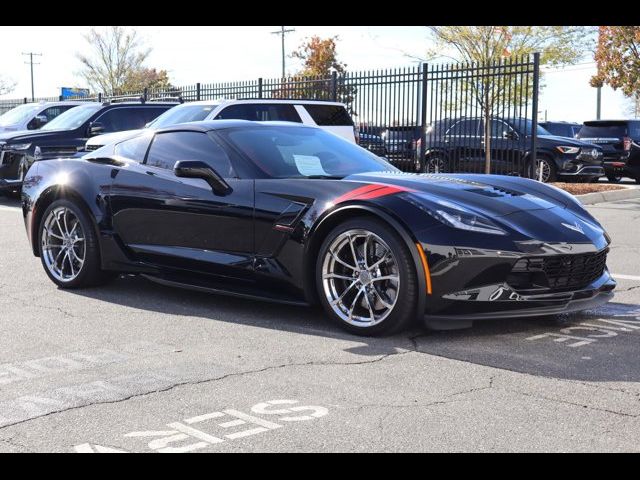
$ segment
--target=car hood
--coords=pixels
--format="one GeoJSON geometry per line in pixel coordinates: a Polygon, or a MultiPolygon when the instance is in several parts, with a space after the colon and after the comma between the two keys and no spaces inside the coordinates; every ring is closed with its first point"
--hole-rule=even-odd
{"type": "Polygon", "coordinates": [[[0,133],[0,142],[5,142],[9,144],[14,143],[22,143],[26,141],[35,141],[58,136],[60,132],[64,132],[67,130],[55,130],[47,131],[35,130],[37,131],[29,130],[24,130],[20,131],[0,133]]]}
{"type": "Polygon", "coordinates": [[[583,242],[588,239],[591,243],[598,244],[603,242],[604,229],[582,206],[575,197],[559,189],[533,180],[509,176],[462,174],[458,175],[434,174],[417,174],[389,172],[385,173],[358,174],[347,177],[343,180],[399,186],[408,191],[404,194],[411,203],[442,201],[453,203],[491,219],[496,219],[499,223],[516,231],[525,238],[564,242],[568,241],[583,242]],[[579,226],[572,229],[577,222],[579,226]]]}
{"type": "Polygon", "coordinates": [[[134,130],[129,130],[109,133],[101,135],[96,136],[89,139],[86,143],[87,146],[91,146],[94,145],[99,146],[103,146],[112,143],[123,141],[136,136],[141,133],[147,131],[144,129],[138,129],[134,130]]]}
{"type": "Polygon", "coordinates": [[[14,132],[18,130],[19,129],[19,125],[17,124],[13,125],[4,125],[0,126],[0,133],[10,132],[14,132]]]}
{"type": "Polygon", "coordinates": [[[566,146],[587,147],[598,148],[597,145],[592,144],[578,139],[567,137],[558,136],[552,135],[538,135],[538,139],[541,139],[549,143],[552,143],[558,146],[566,146]]]}

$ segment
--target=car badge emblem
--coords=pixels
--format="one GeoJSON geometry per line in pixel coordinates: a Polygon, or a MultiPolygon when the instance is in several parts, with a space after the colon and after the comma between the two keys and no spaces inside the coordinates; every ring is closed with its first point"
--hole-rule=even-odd
{"type": "Polygon", "coordinates": [[[572,226],[572,224],[562,223],[560,224],[571,230],[584,234],[584,230],[583,229],[578,222],[575,222],[572,226]]]}

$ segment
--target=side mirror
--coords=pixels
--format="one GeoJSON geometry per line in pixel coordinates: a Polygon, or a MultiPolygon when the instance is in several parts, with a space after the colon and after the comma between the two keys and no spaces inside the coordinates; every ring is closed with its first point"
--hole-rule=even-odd
{"type": "Polygon", "coordinates": [[[177,161],[174,166],[174,173],[177,177],[186,178],[197,178],[205,180],[210,186],[214,194],[222,196],[229,194],[233,190],[226,182],[216,171],[204,162],[198,161],[182,160],[184,161],[177,161]]]}
{"type": "Polygon", "coordinates": [[[104,126],[102,123],[98,122],[91,122],[89,126],[89,136],[94,136],[102,134],[104,131],[104,126]]]}
{"type": "Polygon", "coordinates": [[[514,131],[508,130],[510,131],[504,131],[502,137],[505,139],[513,140],[517,140],[518,139],[518,135],[514,131]]]}
{"type": "Polygon", "coordinates": [[[46,115],[38,115],[34,117],[35,128],[37,129],[41,127],[47,123],[48,119],[46,115]]]}

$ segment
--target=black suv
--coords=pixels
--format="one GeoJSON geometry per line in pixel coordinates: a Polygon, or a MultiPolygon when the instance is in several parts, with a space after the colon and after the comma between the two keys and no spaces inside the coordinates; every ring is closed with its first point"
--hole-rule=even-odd
{"type": "Polygon", "coordinates": [[[0,190],[16,192],[20,190],[23,178],[34,161],[74,155],[81,150],[89,137],[105,133],[142,128],[147,123],[178,103],[144,102],[102,103],[96,102],[87,102],[87,103],[68,110],[55,118],[38,130],[12,132],[0,134],[0,190]]]}
{"type": "MultiPolygon", "coordinates": [[[[486,149],[484,138],[484,120],[480,116],[440,120],[427,128],[425,158],[419,168],[425,172],[484,172],[486,149]]],[[[604,174],[602,163],[602,151],[598,146],[570,138],[554,136],[538,125],[537,130],[537,155],[542,171],[542,181],[551,183],[561,177],[583,181],[594,181],[604,174]]],[[[533,123],[530,119],[516,118],[496,118],[491,118],[490,133],[490,145],[492,172],[506,174],[532,176],[533,163],[530,158],[531,138],[533,123]]],[[[416,151],[420,151],[420,141],[416,151]]]]}
{"type": "Polygon", "coordinates": [[[585,122],[578,134],[577,138],[600,146],[603,150],[605,174],[610,181],[619,182],[624,175],[635,179],[636,183],[640,183],[640,120],[596,120],[585,122]]]}
{"type": "Polygon", "coordinates": [[[553,135],[558,136],[571,138],[575,138],[582,126],[582,124],[563,121],[546,121],[540,122],[538,124],[553,135]]]}

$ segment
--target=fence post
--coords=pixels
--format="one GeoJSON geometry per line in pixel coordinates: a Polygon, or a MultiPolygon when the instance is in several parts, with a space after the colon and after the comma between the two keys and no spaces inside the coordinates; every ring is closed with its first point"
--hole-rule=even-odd
{"type": "Polygon", "coordinates": [[[258,98],[262,99],[263,97],[263,78],[261,77],[259,78],[258,79],[258,98]]]}
{"type": "Polygon", "coordinates": [[[102,94],[100,91],[98,94],[98,102],[102,102],[102,94]]]}
{"type": "Polygon", "coordinates": [[[201,85],[199,81],[196,85],[196,100],[199,101],[201,100],[201,85]]]}
{"type": "Polygon", "coordinates": [[[146,102],[148,98],[148,88],[145,87],[143,92],[143,96],[144,102],[146,102]]]}
{"type": "Polygon", "coordinates": [[[337,73],[335,70],[332,72],[331,83],[331,95],[333,102],[337,101],[337,73]]]}
{"type": "Polygon", "coordinates": [[[59,101],[63,101],[63,96],[61,95],[59,95],[59,101]]]}
{"type": "MultiPolygon", "coordinates": [[[[538,106],[539,75],[540,52],[536,52],[534,55],[533,89],[532,102],[532,124],[531,147],[532,157],[534,160],[534,168],[538,166],[537,153],[537,128],[538,106]]],[[[539,168],[538,180],[542,182],[542,168],[539,168]]],[[[535,176],[535,169],[533,173],[535,176]]]]}
{"type": "Polygon", "coordinates": [[[423,171],[426,153],[426,147],[427,109],[427,95],[428,67],[428,63],[424,62],[423,65],[421,89],[420,118],[420,149],[416,152],[419,156],[416,162],[416,166],[419,171],[423,171]]]}
{"type": "Polygon", "coordinates": [[[24,101],[23,102],[24,104],[29,103],[27,101],[27,97],[24,97],[24,101]]]}

